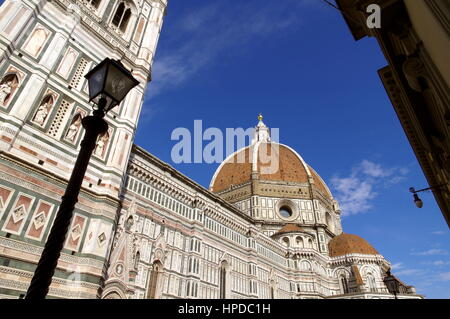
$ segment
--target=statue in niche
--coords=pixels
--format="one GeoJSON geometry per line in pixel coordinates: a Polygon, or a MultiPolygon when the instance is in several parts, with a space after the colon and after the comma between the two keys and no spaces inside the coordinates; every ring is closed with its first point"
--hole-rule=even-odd
{"type": "Polygon", "coordinates": [[[19,82],[17,77],[16,74],[7,74],[0,82],[0,104],[2,105],[6,105],[9,99],[12,95],[17,87],[19,82]]]}
{"type": "Polygon", "coordinates": [[[95,153],[97,156],[102,157],[106,146],[109,139],[109,135],[110,134],[106,133],[101,136],[100,136],[96,146],[95,153]]]}
{"type": "Polygon", "coordinates": [[[74,119],[72,123],[69,128],[65,138],[70,141],[73,143],[81,126],[81,122],[82,118],[80,114],[77,114],[74,119]]]}
{"type": "Polygon", "coordinates": [[[48,96],[43,99],[42,103],[39,107],[34,117],[33,121],[42,126],[43,126],[44,123],[48,115],[49,111],[53,105],[53,98],[50,96],[48,96]]]}
{"type": "Polygon", "coordinates": [[[4,83],[0,84],[0,103],[4,105],[7,98],[10,94],[12,90],[12,83],[10,82],[6,82],[8,83],[4,83]]]}
{"type": "Polygon", "coordinates": [[[125,229],[128,231],[131,231],[131,229],[134,223],[134,220],[132,216],[129,216],[127,220],[125,225],[125,229]]]}

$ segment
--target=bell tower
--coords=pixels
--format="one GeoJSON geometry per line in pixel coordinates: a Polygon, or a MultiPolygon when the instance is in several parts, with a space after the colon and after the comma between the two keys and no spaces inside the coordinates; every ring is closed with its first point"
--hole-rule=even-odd
{"type": "Polygon", "coordinates": [[[5,0],[0,9],[0,250],[0,262],[5,266],[0,268],[0,296],[19,297],[25,293],[47,237],[84,135],[81,120],[93,111],[87,97],[88,87],[84,75],[106,57],[118,59],[141,83],[128,94],[124,101],[107,115],[109,131],[99,138],[86,175],[54,280],[49,293],[53,297],[78,298],[96,298],[100,292],[116,224],[116,216],[120,206],[120,192],[122,187],[146,88],[151,77],[152,65],[167,6],[167,0],[53,0],[5,0]],[[11,281],[8,274],[14,270],[17,280],[11,281]]]}

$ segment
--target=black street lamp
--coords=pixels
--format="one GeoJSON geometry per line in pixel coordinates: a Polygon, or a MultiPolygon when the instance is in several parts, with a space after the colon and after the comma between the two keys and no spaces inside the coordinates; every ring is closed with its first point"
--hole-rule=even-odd
{"type": "Polygon", "coordinates": [[[399,299],[397,297],[397,295],[399,292],[399,284],[398,280],[395,277],[391,275],[390,268],[386,273],[386,275],[383,280],[389,292],[389,293],[394,294],[395,299],[399,299]]]}
{"type": "Polygon", "coordinates": [[[431,190],[439,189],[449,185],[449,183],[445,183],[440,185],[434,186],[427,188],[419,190],[415,190],[415,189],[416,188],[412,187],[408,190],[412,193],[413,193],[414,202],[417,208],[422,208],[423,206],[423,202],[420,198],[417,193],[418,193],[431,190]]]}
{"type": "Polygon", "coordinates": [[[140,84],[125,67],[118,61],[106,58],[86,75],[89,87],[89,101],[95,103],[93,115],[83,118],[82,124],[86,132],[76,161],[64,195],[53,225],[26,295],[25,299],[44,299],[48,292],[67,234],[81,187],[91,155],[95,148],[98,136],[108,131],[108,123],[103,119],[107,112],[119,104],[132,88],[140,84]]]}

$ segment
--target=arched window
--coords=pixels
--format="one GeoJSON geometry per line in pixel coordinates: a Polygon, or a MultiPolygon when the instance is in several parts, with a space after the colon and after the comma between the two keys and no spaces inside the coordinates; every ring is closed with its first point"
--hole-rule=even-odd
{"type": "Polygon", "coordinates": [[[290,247],[290,242],[288,237],[284,237],[282,240],[282,244],[286,247],[290,247]]]}
{"type": "Polygon", "coordinates": [[[124,1],[123,1],[121,2],[120,2],[117,8],[112,20],[112,24],[116,27],[122,32],[125,33],[126,30],[131,16],[131,9],[130,4],[124,1]]]}
{"type": "Polygon", "coordinates": [[[302,237],[298,236],[297,238],[296,236],[296,243],[299,248],[304,248],[304,242],[302,237]]]}
{"type": "Polygon", "coordinates": [[[188,273],[191,273],[192,271],[193,266],[191,265],[193,265],[193,261],[192,257],[189,257],[188,262],[188,273]]]}
{"type": "Polygon", "coordinates": [[[100,3],[101,3],[101,0],[88,0],[88,1],[92,7],[97,9],[98,8],[100,3]]]}
{"type": "Polygon", "coordinates": [[[308,238],[307,243],[308,243],[307,247],[308,245],[308,248],[314,248],[313,242],[311,238],[308,238]]]}
{"type": "Polygon", "coordinates": [[[186,287],[186,296],[190,296],[190,293],[191,283],[192,282],[188,281],[186,287]]]}
{"type": "Polygon", "coordinates": [[[341,293],[343,294],[347,294],[349,293],[348,282],[347,277],[346,279],[345,275],[341,275],[340,278],[340,283],[341,293]]]}
{"type": "Polygon", "coordinates": [[[228,263],[226,261],[222,261],[221,263],[220,272],[220,299],[225,299],[226,297],[226,291],[227,277],[226,279],[227,273],[226,275],[227,267],[228,263]]]}
{"type": "Polygon", "coordinates": [[[307,261],[303,261],[302,260],[301,265],[302,270],[306,271],[310,271],[312,270],[311,268],[311,264],[307,261]]]}
{"type": "Polygon", "coordinates": [[[368,274],[367,275],[367,283],[369,287],[369,289],[371,292],[375,292],[377,291],[376,282],[374,276],[370,273],[368,274]]]}
{"type": "Polygon", "coordinates": [[[135,258],[134,269],[136,269],[137,271],[138,267],[140,260],[140,252],[137,252],[135,258]]]}

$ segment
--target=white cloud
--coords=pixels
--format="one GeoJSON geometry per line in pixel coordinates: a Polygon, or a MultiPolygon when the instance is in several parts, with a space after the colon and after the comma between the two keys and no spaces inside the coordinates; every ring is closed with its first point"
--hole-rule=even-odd
{"type": "Polygon", "coordinates": [[[445,250],[437,248],[433,248],[425,251],[417,252],[412,252],[411,255],[420,256],[424,256],[441,255],[446,255],[449,253],[445,250]]]}
{"type": "Polygon", "coordinates": [[[404,269],[394,273],[397,276],[406,276],[419,275],[424,273],[424,270],[420,269],[404,269]]]}
{"type": "Polygon", "coordinates": [[[439,280],[444,281],[450,281],[450,272],[443,272],[445,273],[440,273],[438,276],[439,280]]]}
{"type": "Polygon", "coordinates": [[[432,234],[437,235],[443,235],[447,233],[444,231],[435,231],[433,232],[432,233],[432,234]]]}
{"type": "Polygon", "coordinates": [[[405,167],[399,169],[400,174],[405,175],[407,175],[409,173],[409,169],[407,168],[403,168],[405,167]]]}
{"type": "Polygon", "coordinates": [[[174,88],[188,81],[201,69],[216,63],[221,59],[233,52],[243,53],[247,44],[258,40],[283,34],[300,26],[302,20],[300,16],[303,11],[299,7],[313,4],[309,1],[287,0],[275,3],[265,2],[264,6],[258,1],[246,2],[238,6],[232,5],[227,1],[219,0],[191,11],[178,21],[172,21],[168,18],[165,24],[165,30],[171,28],[170,33],[163,33],[165,47],[159,47],[153,68],[153,80],[149,87],[149,94],[151,98],[165,91],[174,88]]]}
{"type": "Polygon", "coordinates": [[[397,263],[391,265],[391,270],[399,270],[403,268],[404,268],[403,263],[401,262],[397,263]]]}
{"type": "Polygon", "coordinates": [[[450,265],[450,261],[437,260],[435,261],[427,261],[421,262],[421,264],[426,265],[439,266],[437,267],[443,266],[450,265]]]}
{"type": "Polygon", "coordinates": [[[155,105],[152,105],[150,108],[149,105],[144,104],[142,108],[141,113],[139,117],[139,124],[142,125],[147,123],[151,121],[153,118],[161,109],[159,106],[155,105]]]}
{"type": "Polygon", "coordinates": [[[343,215],[348,215],[360,213],[369,210],[372,206],[369,201],[374,198],[378,195],[372,190],[373,186],[370,182],[362,180],[354,175],[350,177],[344,178],[335,177],[331,179],[331,183],[335,190],[337,191],[336,196],[340,204],[343,215]]]}
{"type": "Polygon", "coordinates": [[[334,190],[336,197],[340,204],[343,215],[352,215],[365,212],[369,210],[373,207],[371,200],[377,197],[378,193],[374,189],[381,186],[388,187],[391,185],[399,183],[405,178],[404,174],[408,173],[407,169],[401,168],[386,168],[379,164],[365,159],[352,168],[351,176],[345,177],[334,176],[331,180],[331,185],[334,190]]]}
{"type": "Polygon", "coordinates": [[[441,266],[445,265],[450,264],[450,262],[445,262],[441,260],[437,261],[434,261],[432,264],[436,266],[441,266]]]}
{"type": "Polygon", "coordinates": [[[363,173],[369,176],[374,177],[385,177],[391,175],[392,169],[388,170],[384,169],[381,165],[367,160],[363,160],[360,165],[362,172],[363,173]]]}

